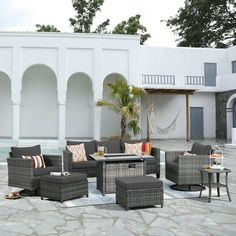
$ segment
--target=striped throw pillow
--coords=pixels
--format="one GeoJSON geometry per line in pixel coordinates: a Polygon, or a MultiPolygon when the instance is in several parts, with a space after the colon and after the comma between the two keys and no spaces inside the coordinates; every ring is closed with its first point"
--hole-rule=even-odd
{"type": "Polygon", "coordinates": [[[142,155],[142,142],[133,144],[125,143],[125,153],[129,154],[142,155]]]}
{"type": "Polygon", "coordinates": [[[32,156],[23,156],[22,154],[22,158],[25,159],[30,159],[32,160],[33,168],[43,168],[47,167],[45,165],[44,159],[42,154],[38,155],[32,156]]]}
{"type": "Polygon", "coordinates": [[[87,161],[86,153],[85,150],[84,143],[77,145],[67,145],[67,149],[72,153],[72,161],[75,162],[83,161],[87,161]]]}

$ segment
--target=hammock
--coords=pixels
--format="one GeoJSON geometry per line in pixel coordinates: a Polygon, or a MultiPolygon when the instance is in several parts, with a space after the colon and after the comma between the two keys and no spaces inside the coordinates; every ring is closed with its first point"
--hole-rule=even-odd
{"type": "Polygon", "coordinates": [[[171,131],[174,131],[176,126],[176,122],[180,113],[180,109],[179,111],[174,119],[168,126],[163,128],[158,125],[157,122],[157,115],[155,111],[154,110],[153,105],[149,105],[151,106],[147,109],[147,114],[149,126],[149,130],[150,134],[156,134],[154,133],[163,134],[167,134],[171,131]]]}

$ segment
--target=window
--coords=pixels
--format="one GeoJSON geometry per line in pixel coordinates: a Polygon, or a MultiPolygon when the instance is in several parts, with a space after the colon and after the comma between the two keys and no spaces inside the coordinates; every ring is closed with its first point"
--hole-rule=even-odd
{"type": "Polygon", "coordinates": [[[232,61],[232,73],[236,73],[236,61],[232,61]]]}
{"type": "Polygon", "coordinates": [[[205,86],[216,86],[216,82],[217,70],[217,64],[215,63],[204,63],[204,70],[205,82],[205,86]]]}

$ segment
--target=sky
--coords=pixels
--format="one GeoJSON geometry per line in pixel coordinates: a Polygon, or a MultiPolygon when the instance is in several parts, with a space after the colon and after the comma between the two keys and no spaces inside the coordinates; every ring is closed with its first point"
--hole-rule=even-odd
{"type": "MultiPolygon", "coordinates": [[[[141,24],[145,26],[152,37],[146,41],[144,45],[166,47],[175,47],[177,36],[172,33],[171,31],[162,20],[166,20],[171,16],[175,16],[179,8],[184,6],[185,0],[104,0],[104,3],[101,8],[101,12],[98,12],[94,20],[94,28],[109,17],[110,21],[110,30],[121,21],[126,20],[131,16],[138,14],[141,14],[141,24]]],[[[73,18],[75,16],[75,12],[72,6],[71,0],[0,0],[0,31],[36,31],[35,24],[53,24],[62,32],[74,32],[70,25],[69,18],[73,18]]]]}

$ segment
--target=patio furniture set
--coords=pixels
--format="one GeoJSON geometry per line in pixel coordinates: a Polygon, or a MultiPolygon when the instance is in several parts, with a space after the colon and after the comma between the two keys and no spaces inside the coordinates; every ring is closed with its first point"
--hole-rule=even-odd
{"type": "MultiPolygon", "coordinates": [[[[159,179],[160,175],[160,148],[152,147],[150,155],[138,155],[125,153],[126,143],[133,144],[140,142],[136,140],[130,140],[126,141],[120,140],[116,140],[100,142],[94,140],[86,142],[67,141],[66,149],[63,152],[63,157],[56,155],[42,155],[40,145],[29,147],[12,147],[7,161],[8,165],[8,185],[14,187],[30,190],[35,194],[40,192],[41,199],[46,198],[62,202],[67,200],[84,196],[89,197],[87,177],[97,177],[97,187],[103,195],[110,193],[116,193],[116,202],[123,206],[127,210],[134,207],[140,207],[156,205],[163,207],[163,182],[159,179]],[[68,150],[70,145],[79,145],[84,144],[84,149],[87,161],[74,161],[73,153],[68,150]],[[101,157],[96,156],[97,148],[101,144],[105,146],[108,153],[101,157]],[[70,174],[58,176],[51,174],[63,173],[70,174]],[[146,174],[155,174],[156,178],[152,176],[146,176],[146,174]],[[63,165],[66,172],[61,171],[63,165]],[[44,168],[34,168],[39,165],[44,168]]],[[[183,185],[201,184],[201,187],[206,183],[204,173],[200,172],[198,168],[202,168],[208,158],[207,152],[209,147],[208,146],[195,143],[192,148],[192,153],[195,152],[194,158],[189,156],[180,155],[176,152],[166,152],[166,178],[174,182],[178,185],[183,185]]]]}

